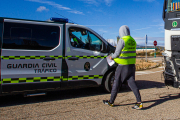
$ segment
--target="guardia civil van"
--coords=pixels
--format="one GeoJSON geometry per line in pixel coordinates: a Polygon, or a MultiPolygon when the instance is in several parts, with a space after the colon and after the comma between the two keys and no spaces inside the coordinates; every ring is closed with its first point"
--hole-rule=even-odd
{"type": "Polygon", "coordinates": [[[15,94],[21,93],[25,94],[32,93],[38,93],[51,90],[57,90],[73,88],[87,87],[104,85],[105,88],[109,93],[114,79],[114,72],[117,66],[116,64],[109,66],[106,57],[111,53],[115,51],[115,48],[111,45],[103,38],[91,29],[81,25],[76,24],[68,23],[68,19],[56,18],[52,18],[48,21],[38,21],[21,19],[5,18],[0,17],[0,43],[1,47],[0,74],[1,79],[0,84],[0,95],[15,94]]]}

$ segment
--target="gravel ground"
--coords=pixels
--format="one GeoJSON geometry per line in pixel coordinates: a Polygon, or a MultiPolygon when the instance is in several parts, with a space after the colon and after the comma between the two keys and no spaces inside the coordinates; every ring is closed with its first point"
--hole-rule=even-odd
{"type": "MultiPolygon", "coordinates": [[[[66,119],[71,120],[104,119],[108,120],[131,119],[153,119],[157,120],[168,119],[180,119],[180,90],[176,88],[169,87],[169,89],[165,86],[161,78],[162,72],[157,72],[159,73],[154,73],[141,75],[137,75],[136,78],[137,84],[140,90],[141,95],[143,102],[144,108],[141,110],[134,110],[131,108],[134,104],[136,102],[135,97],[133,93],[126,84],[122,88],[115,101],[115,107],[111,107],[102,103],[102,100],[110,98],[110,94],[105,93],[102,88],[90,88],[71,90],[67,90],[55,92],[51,92],[44,96],[29,97],[25,98],[21,96],[8,96],[0,97],[1,101],[0,108],[0,120],[15,120],[19,119],[36,120],[49,120],[49,119],[53,120],[62,119],[60,120],[66,119]]],[[[155,68],[150,71],[157,71],[162,70],[162,68],[155,68]]]]}

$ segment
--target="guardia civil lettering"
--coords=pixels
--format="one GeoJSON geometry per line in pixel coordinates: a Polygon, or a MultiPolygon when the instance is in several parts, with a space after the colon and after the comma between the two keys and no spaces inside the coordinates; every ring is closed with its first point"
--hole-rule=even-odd
{"type": "MultiPolygon", "coordinates": [[[[41,66],[37,63],[33,64],[35,63],[31,64],[33,63],[29,63],[27,64],[7,64],[7,68],[10,69],[24,68],[38,68],[41,66]]],[[[44,68],[50,68],[57,67],[56,63],[42,63],[41,67],[44,68]]]]}

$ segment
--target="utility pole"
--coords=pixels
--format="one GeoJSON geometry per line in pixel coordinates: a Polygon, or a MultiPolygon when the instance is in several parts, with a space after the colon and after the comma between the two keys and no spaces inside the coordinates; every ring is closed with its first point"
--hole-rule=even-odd
{"type": "Polygon", "coordinates": [[[147,35],[145,35],[145,42],[146,54],[146,63],[147,61],[147,43],[148,39],[147,41],[147,35]]]}
{"type": "Polygon", "coordinates": [[[154,56],[156,59],[156,49],[157,41],[156,40],[153,42],[155,50],[154,56]]]}

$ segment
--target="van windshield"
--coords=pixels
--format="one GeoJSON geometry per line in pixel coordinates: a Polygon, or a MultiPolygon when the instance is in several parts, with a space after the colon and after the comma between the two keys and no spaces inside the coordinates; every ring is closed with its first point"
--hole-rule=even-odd
{"type": "Polygon", "coordinates": [[[169,12],[180,11],[180,0],[167,0],[167,10],[168,14],[169,12]]]}

